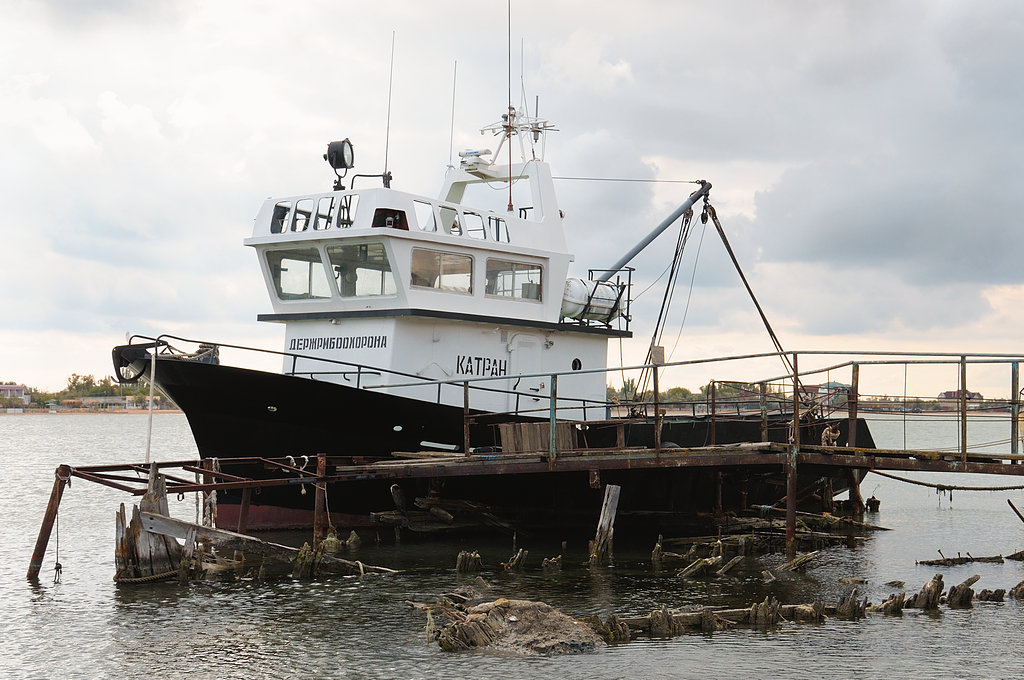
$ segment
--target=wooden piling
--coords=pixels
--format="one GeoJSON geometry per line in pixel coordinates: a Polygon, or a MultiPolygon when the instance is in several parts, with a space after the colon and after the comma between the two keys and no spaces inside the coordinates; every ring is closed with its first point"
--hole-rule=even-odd
{"type": "Polygon", "coordinates": [[[328,522],[326,507],[326,455],[320,453],[317,458],[317,479],[315,486],[314,524],[313,541],[314,550],[319,547],[324,538],[326,526],[328,522]]]}
{"type": "Polygon", "coordinates": [[[761,423],[760,432],[761,430],[761,441],[765,442],[769,441],[767,411],[767,385],[764,381],[759,384],[759,403],[761,423]]]}
{"type": "Polygon", "coordinates": [[[592,566],[598,564],[608,557],[611,551],[615,517],[621,486],[608,484],[605,488],[605,493],[597,529],[589,562],[592,566]]]}
{"type": "Polygon", "coordinates": [[[31,580],[37,580],[43,562],[51,533],[58,511],[64,489],[70,482],[71,468],[66,465],[61,465],[55,471],[55,478],[54,482],[32,556],[27,574],[27,578],[31,580]]]}

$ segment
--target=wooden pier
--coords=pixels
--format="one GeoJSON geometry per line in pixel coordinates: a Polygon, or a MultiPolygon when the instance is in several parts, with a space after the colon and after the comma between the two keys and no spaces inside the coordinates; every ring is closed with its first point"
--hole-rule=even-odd
{"type": "MultiPolygon", "coordinates": [[[[58,467],[53,487],[28,572],[29,578],[37,578],[64,489],[72,477],[117,489],[136,497],[146,494],[152,471],[157,471],[166,478],[167,494],[202,493],[226,490],[243,490],[237,533],[246,533],[245,519],[251,490],[271,487],[309,485],[316,489],[317,507],[322,507],[321,499],[329,485],[372,479],[389,480],[535,474],[588,471],[599,476],[601,471],[684,468],[700,468],[765,470],[773,468],[785,472],[788,479],[795,479],[796,471],[808,465],[857,471],[882,470],[886,471],[968,473],[1024,476],[1023,454],[940,453],[922,450],[896,450],[762,442],[677,449],[647,449],[643,448],[558,450],[554,456],[543,453],[500,453],[439,455],[427,452],[404,454],[410,457],[361,463],[357,458],[318,457],[316,473],[295,467],[287,458],[244,457],[219,460],[220,467],[230,469],[240,464],[258,464],[267,472],[264,479],[245,478],[215,469],[210,460],[58,467]]],[[[792,545],[796,529],[796,486],[787,483],[786,508],[786,546],[792,545]]],[[[324,513],[317,513],[313,536],[324,536],[324,513]]],[[[851,498],[860,498],[855,482],[851,487],[851,498]]]]}

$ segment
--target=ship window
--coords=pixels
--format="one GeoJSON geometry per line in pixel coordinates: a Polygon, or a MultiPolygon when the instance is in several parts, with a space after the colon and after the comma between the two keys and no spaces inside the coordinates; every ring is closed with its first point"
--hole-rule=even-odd
{"type": "Polygon", "coordinates": [[[329,228],[332,224],[334,207],[335,200],[333,196],[324,196],[319,199],[317,206],[317,211],[313,223],[314,230],[321,230],[329,228]]]}
{"type": "Polygon", "coordinates": [[[482,218],[479,214],[469,212],[465,212],[463,216],[464,218],[464,227],[466,235],[472,238],[479,239],[486,239],[486,234],[482,218]]]}
{"type": "Polygon", "coordinates": [[[490,258],[487,260],[485,293],[491,296],[540,301],[542,297],[542,266],[534,263],[516,262],[490,258]]]}
{"type": "Polygon", "coordinates": [[[312,198],[305,198],[297,201],[292,228],[292,231],[304,231],[308,228],[310,220],[314,207],[314,203],[312,198]]]}
{"type": "Polygon", "coordinates": [[[281,233],[285,231],[288,218],[292,205],[290,201],[281,201],[275,205],[273,214],[271,220],[270,229],[271,233],[281,233]]]}
{"type": "Polygon", "coordinates": [[[416,248],[412,250],[411,281],[412,286],[431,288],[451,292],[472,293],[472,276],[473,258],[467,255],[416,248]]]}
{"type": "Polygon", "coordinates": [[[426,202],[413,200],[413,202],[417,224],[422,231],[434,232],[437,228],[432,205],[426,202]]]}
{"type": "Polygon", "coordinates": [[[329,282],[317,248],[304,248],[300,249],[269,251],[266,256],[277,295],[282,300],[322,299],[331,297],[329,282]]]}
{"type": "Polygon", "coordinates": [[[452,208],[442,206],[440,209],[441,224],[443,229],[453,235],[461,235],[462,231],[458,217],[458,212],[452,208]]]}
{"type": "Polygon", "coordinates": [[[359,244],[331,245],[327,246],[327,253],[338,289],[343,297],[358,297],[392,295],[396,294],[396,285],[385,248],[379,241],[359,244]]]}
{"type": "Polygon", "coordinates": [[[338,197],[338,227],[343,228],[351,227],[354,220],[356,208],[358,201],[358,195],[354,194],[347,194],[338,197]]]}
{"type": "Polygon", "coordinates": [[[491,236],[492,239],[498,242],[510,242],[508,230],[506,221],[502,218],[494,216],[488,216],[488,225],[491,236]]]}
{"type": "Polygon", "coordinates": [[[375,210],[371,226],[375,228],[392,228],[404,230],[408,231],[408,222],[404,211],[385,208],[379,208],[375,210]]]}

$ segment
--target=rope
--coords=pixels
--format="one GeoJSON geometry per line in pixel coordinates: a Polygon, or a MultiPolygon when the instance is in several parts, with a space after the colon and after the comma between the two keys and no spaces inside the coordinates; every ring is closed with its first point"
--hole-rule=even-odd
{"type": "Polygon", "coordinates": [[[114,577],[114,581],[120,583],[133,584],[150,583],[179,577],[179,570],[173,570],[165,572],[141,577],[128,577],[117,574],[114,577]]]}
{"type": "Polygon", "coordinates": [[[929,483],[897,476],[872,469],[871,472],[878,475],[898,481],[907,483],[936,489],[940,491],[949,491],[953,490],[962,491],[995,491],[1024,490],[1024,485],[1010,486],[996,486],[988,487],[970,486],[952,485],[929,483]]]}

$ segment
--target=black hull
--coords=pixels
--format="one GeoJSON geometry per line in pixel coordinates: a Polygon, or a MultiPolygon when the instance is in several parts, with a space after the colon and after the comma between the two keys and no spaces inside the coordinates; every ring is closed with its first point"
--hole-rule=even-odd
{"type": "MultiPolygon", "coordinates": [[[[464,409],[309,379],[186,360],[160,358],[155,380],[185,413],[203,458],[310,456],[306,469],[313,474],[317,454],[359,462],[375,458],[390,458],[393,451],[423,451],[430,441],[455,451],[463,448],[464,409]]],[[[486,512],[465,512],[447,529],[501,528],[523,532],[553,532],[562,536],[591,534],[600,510],[604,484],[622,486],[616,525],[646,535],[687,531],[697,516],[719,507],[725,511],[777,504],[785,495],[785,475],[777,466],[603,470],[597,480],[587,471],[550,472],[539,474],[497,474],[400,480],[412,517],[423,514],[413,505],[415,498],[441,498],[486,507],[486,512]]],[[[371,513],[394,511],[390,479],[364,479],[330,485],[327,504],[332,524],[344,529],[374,526],[371,513]]],[[[249,529],[300,528],[312,525],[314,495],[312,486],[293,485],[263,488],[252,496],[247,525],[249,529]]],[[[734,419],[713,422],[709,418],[665,419],[662,431],[663,446],[698,447],[707,445],[762,441],[760,418],[734,419]]],[[[847,487],[845,470],[801,465],[798,483],[801,497],[811,498],[825,476],[832,479],[836,493],[847,487]]],[[[616,426],[595,424],[580,433],[580,447],[609,448],[618,446],[616,426]]],[[[233,529],[238,521],[240,491],[219,493],[218,526],[233,529]]],[[[655,442],[653,422],[641,422],[625,426],[625,445],[649,447],[655,442]]],[[[473,426],[470,439],[474,447],[496,445],[495,428],[485,422],[473,426]]],[[[768,440],[786,442],[790,424],[781,416],[769,424],[768,440]]],[[[261,478],[269,473],[256,463],[222,470],[242,477],[261,478]]],[[[801,439],[817,442],[827,421],[821,420],[801,428],[801,439]]],[[[426,530],[446,528],[429,516],[423,523],[410,520],[410,528],[426,530]]],[[[857,444],[874,446],[865,422],[858,422],[857,444]]],[[[840,446],[846,442],[847,419],[830,421],[840,427],[840,446]]]]}

